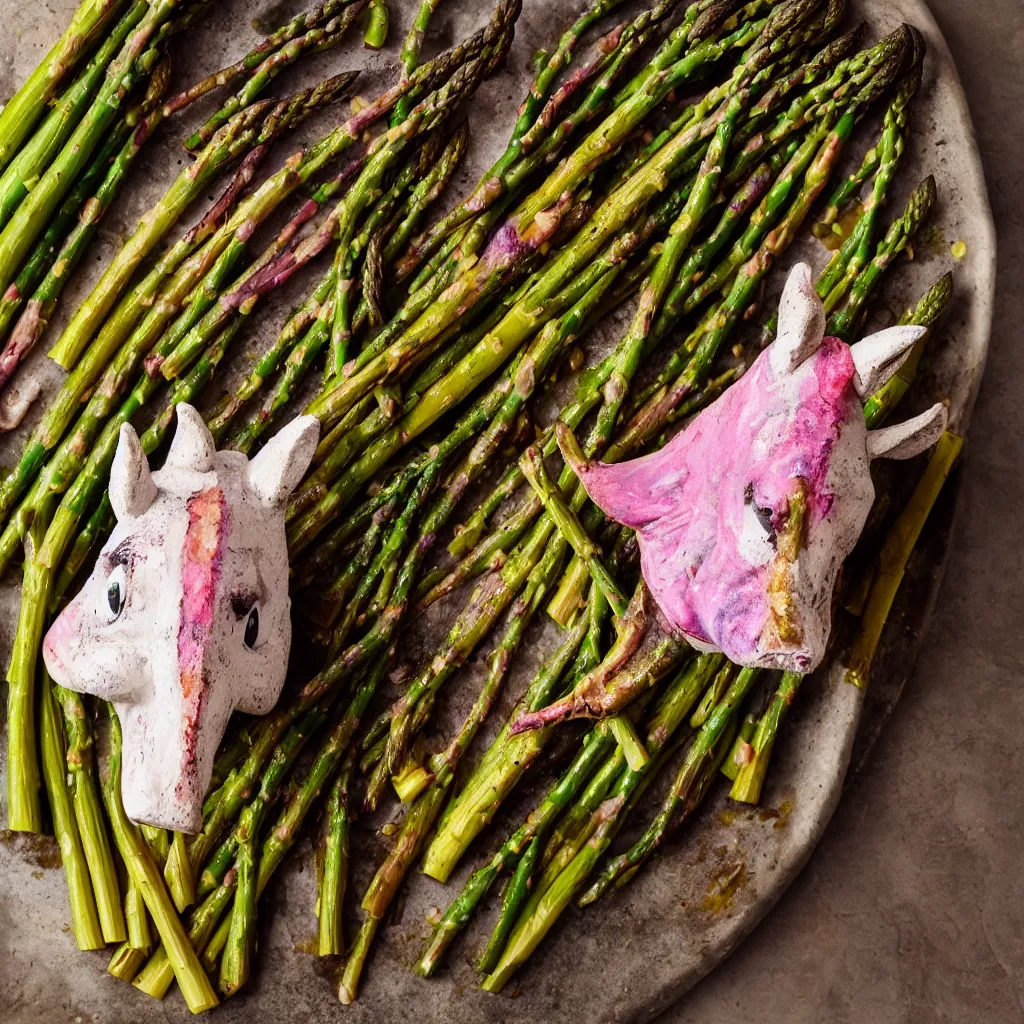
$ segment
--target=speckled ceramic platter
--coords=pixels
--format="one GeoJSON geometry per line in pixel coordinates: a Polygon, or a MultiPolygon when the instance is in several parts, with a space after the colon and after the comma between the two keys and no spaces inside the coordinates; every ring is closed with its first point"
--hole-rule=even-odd
{"type": "MultiPolygon", "coordinates": [[[[356,1022],[598,1022],[647,1018],[679,997],[739,945],[802,869],[839,801],[848,769],[865,757],[908,674],[940,586],[955,513],[955,487],[949,487],[929,523],[897,601],[867,696],[844,682],[841,662],[831,663],[805,684],[775,753],[761,809],[728,807],[723,786],[658,861],[621,892],[584,913],[571,909],[506,993],[496,997],[479,992],[471,962],[494,918],[485,912],[453,948],[447,968],[427,983],[408,969],[430,928],[426,918],[432,907],[444,907],[509,819],[529,806],[530,787],[472,850],[448,888],[414,873],[369,963],[361,999],[346,1009],[336,1003],[333,966],[305,952],[315,931],[313,875],[310,838],[299,843],[265,901],[255,982],[214,1014],[223,1023],[261,1020],[286,1024],[343,1018],[356,1022]]],[[[930,171],[937,179],[940,202],[931,225],[885,290],[876,319],[888,323],[946,269],[955,269],[956,297],[933,342],[932,357],[913,392],[912,413],[939,397],[950,401],[952,430],[965,431],[985,363],[994,283],[994,232],[969,114],[950,54],[921,0],[850,0],[851,15],[866,19],[875,38],[905,19],[923,31],[928,47],[924,83],[913,109],[913,130],[891,207],[899,208],[908,190],[930,171]],[[952,242],[964,242],[967,254],[959,262],[949,254],[952,242]]],[[[106,974],[107,955],[79,953],[70,934],[65,888],[53,840],[0,833],[0,1020],[4,1024],[183,1021],[189,1014],[176,991],[159,1004],[106,974]]],[[[467,187],[502,147],[527,81],[533,49],[553,41],[581,5],[577,0],[525,0],[508,68],[483,86],[469,111],[474,143],[457,185],[467,187]]],[[[126,230],[170,182],[183,160],[181,125],[167,127],[104,224],[100,240],[63,306],[65,313],[84,295],[126,230]]],[[[35,65],[71,15],[73,1],[0,0],[0,96],[7,96],[35,65]]],[[[182,83],[238,57],[257,35],[254,19],[278,16],[265,0],[217,0],[211,17],[178,54],[177,76],[182,83]]],[[[345,68],[367,66],[358,91],[371,96],[388,78],[414,3],[392,0],[392,46],[369,56],[354,41],[292,73],[303,81],[345,68]]],[[[441,3],[427,47],[443,47],[484,21],[487,0],[441,3]]],[[[260,314],[246,344],[261,345],[310,282],[299,279],[260,314]]],[[[358,842],[352,891],[360,891],[383,852],[379,833],[365,827],[358,842]]],[[[499,711],[507,711],[530,667],[551,647],[552,630],[537,628],[499,711]]],[[[17,582],[9,579],[0,586],[0,655],[6,663],[16,616],[17,582]]],[[[480,678],[478,665],[460,675],[441,720],[466,707],[480,678]]],[[[21,372],[20,384],[38,380],[51,390],[60,373],[39,352],[21,372]]],[[[410,631],[412,647],[428,648],[450,607],[410,631]]],[[[0,464],[9,464],[32,424],[31,415],[22,429],[0,442],[0,464]]],[[[797,255],[821,266],[826,252],[811,242],[797,255]]],[[[850,152],[857,161],[873,135],[867,125],[850,152]]],[[[301,128],[303,139],[314,139],[328,122],[324,118],[301,128]]],[[[289,0],[286,13],[305,5],[289,0]]]]}

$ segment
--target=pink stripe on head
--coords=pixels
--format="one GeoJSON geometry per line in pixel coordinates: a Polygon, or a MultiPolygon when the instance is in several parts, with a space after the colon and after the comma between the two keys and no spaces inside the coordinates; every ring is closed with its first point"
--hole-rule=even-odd
{"type": "Polygon", "coordinates": [[[223,549],[229,530],[229,511],[221,488],[214,487],[195,494],[188,501],[188,524],[182,550],[182,593],[177,644],[180,686],[187,705],[183,723],[183,747],[181,775],[175,791],[182,797],[194,774],[199,721],[206,695],[203,667],[205,649],[212,633],[217,585],[219,580],[223,549]]]}
{"type": "Polygon", "coordinates": [[[178,636],[178,659],[181,687],[186,701],[200,694],[203,683],[203,658],[206,645],[212,632],[216,591],[229,522],[229,513],[223,493],[219,488],[215,487],[195,494],[188,501],[189,520],[182,551],[182,591],[178,636]]]}

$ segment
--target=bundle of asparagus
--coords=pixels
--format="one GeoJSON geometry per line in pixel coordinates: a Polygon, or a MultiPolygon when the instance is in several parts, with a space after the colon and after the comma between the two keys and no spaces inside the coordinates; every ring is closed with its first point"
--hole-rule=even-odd
{"type": "MultiPolygon", "coordinates": [[[[587,32],[621,3],[595,0],[540,62],[506,149],[467,197],[424,231],[422,221],[466,151],[466,129],[455,112],[508,53],[519,3],[500,0],[483,29],[423,65],[419,49],[436,0],[424,0],[404,48],[399,82],[254,187],[256,167],[273,138],[349,81],[337,79],[274,105],[254,95],[299,48],[324,46],[364,5],[322,3],[238,62],[164,105],[168,113],[216,86],[248,80],[188,142],[199,154],[120,251],[53,351],[72,371],[0,492],[0,561],[6,567],[25,543],[22,609],[11,667],[9,790],[12,828],[39,829],[37,748],[67,863],[76,934],[84,945],[120,942],[109,971],[160,998],[176,978],[194,1011],[231,995],[252,973],[259,899],[315,804],[326,803],[317,910],[321,955],[341,955],[350,822],[394,788],[407,809],[394,843],[362,899],[363,918],[338,987],[342,1002],[354,999],[378,929],[406,874],[423,852],[423,871],[443,882],[553,738],[554,726],[516,733],[510,723],[559,702],[599,717],[566,772],[445,912],[417,969],[429,976],[501,873],[510,872],[499,922],[481,962],[486,989],[500,989],[577,895],[585,904],[630,878],[705,795],[721,766],[737,800],[758,801],[776,737],[801,679],[770,680],[651,629],[636,571],[631,533],[603,520],[566,462],[554,480],[548,470],[565,430],[533,427],[561,377],[581,371],[556,421],[573,429],[589,424],[584,454],[613,461],[655,444],[729,386],[744,369],[729,349],[776,259],[786,252],[835,174],[845,146],[870,108],[885,103],[881,136],[860,170],[836,187],[820,222],[828,232],[864,184],[872,194],[817,283],[831,313],[829,333],[855,339],[881,280],[929,213],[936,189],[927,178],[882,235],[879,222],[902,151],[923,57],[919,34],[907,26],[860,50],[858,30],[841,33],[842,0],[662,0],[605,32],[586,61],[577,52],[587,32]],[[198,837],[135,829],[118,808],[118,730],[104,722],[103,794],[112,835],[131,878],[123,905],[93,773],[89,708],[43,679],[39,738],[33,716],[41,632],[113,520],[104,492],[120,426],[149,409],[158,413],[141,443],[157,452],[180,401],[191,401],[211,383],[258,302],[334,244],[330,266],[235,390],[209,409],[213,436],[250,454],[324,360],[324,378],[308,408],[324,427],[313,467],[288,509],[294,595],[321,646],[319,672],[289,688],[272,714],[225,737],[198,837]],[[457,787],[458,772],[504,685],[526,631],[543,608],[565,631],[495,740],[457,787]],[[473,584],[444,641],[414,669],[400,668],[400,626],[465,583],[473,584]],[[458,728],[426,754],[436,700],[496,630],[484,681],[458,728]],[[653,780],[686,747],[664,807],[635,846],[605,861],[614,837],[653,780]],[[245,153],[235,177],[200,222],[143,268],[205,180],[245,153]],[[583,370],[578,340],[636,294],[634,316],[608,355],[583,370]],[[249,251],[256,230],[307,183],[311,191],[257,256],[249,251]],[[456,526],[459,505],[496,463],[504,472],[456,526]],[[405,688],[397,702],[367,719],[385,678],[405,688]],[[442,533],[452,534],[447,556],[430,561],[442,533]],[[365,149],[339,169],[331,163],[365,140],[365,149]]],[[[868,420],[887,414],[910,385],[912,367],[868,402],[868,420]]],[[[930,325],[950,297],[943,278],[906,318],[930,325]]],[[[875,601],[858,671],[863,676],[887,602],[875,601]]],[[[377,39],[384,5],[370,3],[368,25],[377,39]]],[[[917,521],[934,499],[933,483],[914,507],[917,521]]],[[[930,481],[949,470],[952,442],[930,481]]]]}
{"type": "MultiPolygon", "coordinates": [[[[118,194],[141,150],[165,117],[178,112],[214,88],[245,78],[244,84],[186,144],[197,152],[235,115],[250,110],[214,151],[199,154],[195,165],[182,178],[178,193],[148,228],[137,233],[132,259],[142,261],[184,210],[234,160],[246,153],[244,175],[250,176],[266,152],[271,138],[294,126],[314,109],[338,96],[355,76],[341,77],[314,95],[295,96],[291,108],[275,110],[257,99],[282,69],[305,55],[335,46],[366,4],[358,0],[321,4],[266,38],[236,64],[205,79],[164,103],[170,72],[169,38],[192,26],[205,9],[198,3],[149,26],[145,2],[124,11],[79,77],[58,97],[49,115],[18,150],[12,140],[10,161],[2,177],[0,227],[6,227],[41,179],[49,190],[37,205],[26,208],[21,224],[4,233],[3,299],[0,303],[0,388],[7,381],[47,327],[66,284],[81,261],[103,217],[118,194]],[[125,77],[123,66],[129,44],[135,47],[134,63],[125,77]],[[268,130],[252,135],[261,113],[266,114],[268,130]],[[110,87],[115,92],[104,101],[102,89],[110,87]]],[[[88,338],[124,283],[111,274],[104,278],[107,306],[81,313],[50,354],[63,367],[71,370],[88,338]]],[[[93,5],[85,3],[76,16],[76,21],[93,5]]]]}

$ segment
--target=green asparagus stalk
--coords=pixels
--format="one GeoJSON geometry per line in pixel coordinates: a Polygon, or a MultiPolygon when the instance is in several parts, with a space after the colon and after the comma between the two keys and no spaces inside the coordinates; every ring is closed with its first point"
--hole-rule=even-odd
{"type": "MultiPolygon", "coordinates": [[[[443,303],[438,302],[407,331],[403,338],[318,399],[308,410],[331,426],[365,391],[426,340],[437,337],[465,305],[486,292],[488,282],[507,271],[509,261],[522,259],[521,247],[533,252],[551,237],[565,211],[564,194],[572,194],[571,181],[579,181],[594,169],[584,158],[588,147],[606,155],[616,142],[603,133],[623,131],[649,112],[674,84],[680,84],[729,48],[722,42],[696,48],[692,54],[672,65],[672,73],[657,81],[657,89],[645,90],[615,111],[589,138],[506,223],[513,239],[500,232],[501,244],[492,243],[486,256],[447,288],[443,303]],[[507,248],[512,239],[518,243],[510,253],[507,248]]],[[[587,228],[553,260],[548,270],[504,321],[452,373],[464,376],[473,368],[465,388],[447,380],[436,384],[437,392],[470,390],[480,378],[492,372],[523,339],[522,328],[532,326],[532,318],[524,317],[521,307],[533,309],[565,283],[568,275],[594,255],[616,231],[654,196],[664,190],[678,164],[692,149],[695,133],[682,132],[600,205],[587,228]]],[[[424,399],[410,417],[416,434],[433,420],[435,403],[424,399]]],[[[676,39],[676,51],[683,43],[676,39]]]]}
{"type": "Polygon", "coordinates": [[[386,0],[370,0],[366,27],[364,33],[364,45],[372,49],[380,49],[386,44],[389,25],[389,15],[386,0]]]}
{"type": "Polygon", "coordinates": [[[181,914],[196,901],[195,881],[187,850],[184,833],[174,832],[165,863],[163,874],[177,909],[181,914]]]}
{"type": "Polygon", "coordinates": [[[61,149],[90,105],[104,78],[109,65],[146,12],[146,3],[138,2],[120,19],[82,73],[57,101],[44,121],[29,140],[22,147],[0,176],[0,228],[7,224],[15,211],[61,149]]]}
{"type": "MultiPolygon", "coordinates": [[[[422,870],[426,875],[443,883],[447,881],[458,860],[475,837],[491,819],[505,796],[509,793],[539,754],[550,734],[533,733],[522,737],[510,737],[507,723],[493,744],[449,807],[423,858],[422,870]]],[[[569,627],[562,643],[544,664],[519,702],[525,709],[532,709],[548,700],[560,682],[570,660],[575,659],[572,676],[588,671],[596,661],[604,602],[595,593],[588,615],[577,615],[577,621],[569,627]],[[586,637],[588,645],[580,651],[586,637]]]]}
{"type": "MultiPolygon", "coordinates": [[[[447,375],[431,387],[401,421],[395,436],[411,441],[452,404],[453,397],[467,393],[500,366],[542,324],[550,308],[547,304],[578,267],[587,261],[620,229],[636,208],[641,208],[668,184],[668,175],[688,141],[674,140],[599,207],[590,225],[565,247],[517,304],[447,375]]],[[[504,270],[489,270],[489,260],[483,259],[446,291],[444,303],[436,302],[399,341],[346,378],[310,406],[309,411],[330,426],[386,374],[392,374],[418,350],[425,339],[436,339],[462,305],[468,290],[486,294],[504,270]]],[[[288,535],[294,551],[320,531],[320,522],[339,509],[356,478],[351,470],[317,507],[293,521],[288,535]]],[[[506,257],[496,256],[500,266],[506,257]]],[[[541,235],[556,227],[552,223],[541,235]]]]}
{"type": "Polygon", "coordinates": [[[108,973],[122,981],[131,981],[146,960],[150,950],[131,947],[127,942],[121,944],[112,956],[107,968],[108,973]]]}
{"type": "Polygon", "coordinates": [[[326,91],[305,90],[296,97],[302,104],[287,116],[280,116],[280,106],[264,100],[241,110],[212,137],[192,165],[181,173],[157,204],[143,216],[135,233],[122,247],[49,354],[67,370],[78,364],[83,351],[103,324],[103,329],[82,359],[99,364],[108,360],[143,314],[138,305],[154,294],[167,276],[180,266],[187,256],[210,238],[207,248],[215,259],[222,247],[255,212],[274,207],[335,154],[342,151],[351,141],[328,153],[318,152],[327,141],[323,140],[266,181],[248,200],[240,204],[222,227],[215,220],[207,222],[178,241],[143,280],[125,296],[107,320],[141,262],[222,169],[256,143],[257,157],[265,151],[265,144],[325,100],[332,100],[354,82],[355,72],[331,79],[326,91]],[[270,109],[274,112],[257,130],[258,123],[270,109]]]}
{"type": "Polygon", "coordinates": [[[348,875],[350,819],[348,805],[352,766],[350,760],[342,769],[332,786],[328,797],[325,848],[317,902],[318,932],[318,955],[323,956],[338,955],[344,952],[342,914],[348,875]]]}
{"type": "Polygon", "coordinates": [[[17,268],[99,145],[117,114],[124,94],[161,56],[157,32],[173,15],[180,0],[155,0],[148,8],[109,67],[105,79],[88,111],[0,233],[0,291],[4,291],[16,275],[17,268]],[[151,38],[158,44],[150,47],[151,38]]]}
{"type": "Polygon", "coordinates": [[[164,115],[168,116],[179,111],[216,88],[231,84],[239,78],[257,69],[264,61],[268,55],[314,26],[331,17],[351,0],[325,0],[316,6],[298,15],[275,32],[267,36],[239,61],[205,78],[168,100],[163,107],[164,115]]]}
{"type": "MultiPolygon", "coordinates": [[[[423,43],[432,18],[441,0],[422,0],[404,42],[400,56],[402,80],[408,80],[419,63],[423,43]]],[[[392,114],[391,125],[393,126],[401,122],[408,114],[411,108],[411,104],[407,96],[399,101],[392,114]]]]}
{"type": "Polygon", "coordinates": [[[184,143],[186,149],[193,151],[199,150],[208,143],[219,129],[238,111],[250,106],[280,72],[311,51],[316,51],[338,44],[365,5],[365,0],[351,0],[347,5],[338,5],[339,13],[287,41],[278,49],[269,55],[257,66],[241,89],[233,96],[194,133],[184,143]]]}
{"type": "Polygon", "coordinates": [[[865,689],[868,683],[872,661],[911,554],[944,483],[956,462],[963,444],[962,438],[946,430],[939,440],[926,468],[907,506],[900,514],[886,538],[879,557],[879,565],[862,619],[860,631],[855,639],[846,676],[847,681],[865,689]]]}
{"type": "Polygon", "coordinates": [[[737,674],[690,746],[660,812],[645,832],[626,853],[612,859],[581,900],[581,904],[593,902],[618,880],[630,879],[638,867],[647,860],[677,823],[678,816],[692,798],[709,766],[717,772],[716,750],[720,748],[731,749],[732,737],[723,742],[729,727],[759,674],[759,670],[744,668],[737,674]]]}
{"type": "MultiPolygon", "coordinates": [[[[388,659],[385,655],[361,681],[344,712],[337,720],[306,774],[288,799],[262,845],[256,879],[256,895],[257,899],[293,844],[306,814],[337,767],[355,732],[387,667],[388,659]]],[[[189,939],[193,947],[203,951],[203,961],[214,969],[226,945],[230,929],[230,920],[220,921],[234,896],[234,886],[226,881],[210,893],[190,918],[189,939]]],[[[174,978],[166,950],[160,946],[134,981],[135,986],[157,998],[163,997],[174,978]]],[[[202,860],[209,848],[207,844],[203,850],[193,847],[191,852],[202,860]]],[[[266,733],[258,742],[274,747],[266,733]]]]}
{"type": "MultiPolygon", "coordinates": [[[[410,253],[404,258],[398,270],[399,280],[408,276],[416,266],[436,252],[444,240],[450,237],[454,231],[496,201],[507,188],[505,177],[517,162],[522,151],[522,138],[536,122],[558,74],[572,61],[575,49],[585,32],[598,20],[619,5],[620,0],[596,0],[562,36],[554,53],[544,63],[521,105],[509,144],[503,154],[481,178],[473,192],[434,226],[413,242],[410,253]]],[[[588,77],[587,72],[573,76],[574,83],[566,89],[563,100],[555,105],[558,109],[588,77]]],[[[641,15],[644,24],[653,19],[651,15],[641,15]]],[[[615,39],[615,49],[624,41],[615,39]]],[[[554,112],[547,118],[548,124],[554,118],[554,112]]]]}
{"type": "Polygon", "coordinates": [[[735,780],[741,767],[749,761],[753,753],[753,749],[750,745],[756,731],[759,719],[753,712],[748,712],[739,727],[733,746],[722,763],[721,768],[722,774],[731,781],[735,780]]]}
{"type": "Polygon", "coordinates": [[[578,557],[584,561],[594,582],[601,590],[616,616],[625,617],[629,602],[615,581],[601,556],[601,548],[587,533],[560,490],[549,476],[537,445],[530,445],[520,460],[520,465],[526,478],[540,499],[546,511],[563,537],[570,545],[578,557]]]}
{"type": "Polygon", "coordinates": [[[117,846],[126,865],[132,882],[142,895],[150,915],[159,933],[170,964],[189,1009],[195,1014],[217,1006],[218,1000],[189,941],[148,847],[136,826],[128,819],[121,802],[121,737],[120,726],[112,708],[108,707],[110,718],[109,748],[102,771],[103,796],[117,846]]]}
{"type": "MultiPolygon", "coordinates": [[[[267,181],[248,202],[243,204],[225,227],[234,231],[244,226],[254,210],[270,210],[325,161],[349,146],[367,126],[384,114],[403,93],[392,89],[315,146],[297,166],[289,166],[267,181]]],[[[249,307],[267,290],[282,283],[302,265],[321,250],[326,241],[324,237],[338,220],[329,219],[329,230],[316,233],[277,263],[273,261],[241,286],[241,282],[218,302],[217,311],[211,310],[206,321],[198,325],[186,336],[174,357],[164,362],[161,368],[167,378],[174,376],[206,335],[215,330],[223,319],[244,303],[249,307]]],[[[475,72],[481,67],[477,58],[456,71],[451,81],[417,107],[419,115],[409,126],[410,130],[432,123],[446,101],[473,85],[475,72]]],[[[467,52],[475,50],[468,42],[418,69],[414,78],[418,85],[420,77],[429,82],[467,52]]],[[[373,149],[379,163],[374,166],[375,173],[383,170],[405,137],[402,126],[377,139],[373,149]]],[[[494,20],[502,23],[510,17],[510,0],[498,9],[494,20]]],[[[488,50],[487,37],[484,33],[483,49],[488,50]]],[[[335,209],[335,217],[342,211],[335,209]]]]}
{"type": "Polygon", "coordinates": [[[655,393],[635,416],[615,445],[614,452],[628,451],[652,436],[660,429],[668,410],[677,406],[681,399],[693,392],[695,386],[705,379],[712,362],[725,339],[729,337],[750,305],[756,289],[767,273],[777,255],[786,249],[802,224],[811,206],[826,184],[840,156],[843,144],[853,130],[859,105],[855,103],[839,120],[821,143],[804,176],[802,185],[779,224],[769,233],[752,258],[737,270],[726,300],[709,312],[695,335],[697,342],[687,365],[673,384],[655,393]]]}
{"type": "Polygon", "coordinates": [[[33,523],[26,534],[25,541],[26,562],[18,624],[7,674],[8,688],[8,828],[13,831],[40,832],[42,825],[42,815],[39,797],[39,759],[35,712],[38,655],[48,600],[48,576],[37,561],[38,546],[43,527],[42,523],[33,523]]]}
{"type": "Polygon", "coordinates": [[[606,728],[599,725],[587,735],[580,750],[567,770],[527,820],[503,845],[490,861],[472,875],[459,895],[450,905],[438,924],[432,939],[416,967],[417,973],[428,978],[433,974],[454,937],[465,928],[477,907],[501,872],[515,866],[524,850],[538,837],[542,837],[564,808],[571,802],[599,764],[603,762],[615,744],[606,728]]]}
{"type": "Polygon", "coordinates": [[[125,944],[132,949],[144,953],[148,953],[152,947],[152,940],[147,912],[140,890],[129,881],[124,903],[124,914],[127,924],[127,939],[125,944]]]}
{"type": "Polygon", "coordinates": [[[830,335],[846,339],[857,326],[864,314],[866,302],[889,267],[896,258],[907,246],[915,233],[930,213],[936,197],[935,179],[929,174],[915,189],[909,199],[904,213],[893,221],[885,235],[876,248],[874,257],[859,274],[851,287],[845,303],[829,317],[826,329],[830,335]]]}
{"type": "Polygon", "coordinates": [[[82,0],[66,30],[26,81],[0,111],[0,170],[4,169],[14,157],[26,136],[33,130],[67,75],[114,18],[118,17],[127,4],[124,0],[82,0]]]}
{"type": "MultiPolygon", "coordinates": [[[[76,369],[62,385],[28,444],[16,469],[0,488],[0,511],[5,517],[37,474],[48,453],[59,443],[73,416],[78,412],[83,397],[93,385],[97,374],[105,367],[125,332],[116,318],[110,322],[76,369]]],[[[131,348],[121,355],[121,361],[110,372],[119,374],[128,373],[145,350],[140,343],[141,352],[131,348]]],[[[165,323],[174,310],[173,305],[169,311],[153,310],[147,320],[157,317],[157,324],[165,323]]],[[[109,390],[117,381],[105,382],[93,396],[97,401],[104,401],[109,390]]],[[[129,327],[143,311],[137,304],[129,309],[129,327]]],[[[5,558],[10,558],[11,529],[4,543],[5,558]]],[[[131,295],[138,300],[142,293],[137,288],[131,295]]],[[[149,276],[160,278],[159,266],[149,276]]],[[[187,274],[185,278],[180,287],[188,287],[187,274]]],[[[14,531],[14,539],[21,532],[14,531]]]]}
{"type": "MultiPolygon", "coordinates": [[[[72,229],[83,206],[102,180],[128,130],[128,124],[123,124],[112,136],[81,177],[35,247],[26,259],[17,277],[0,299],[0,334],[6,336],[9,326],[37,285],[47,273],[65,238],[72,229]]],[[[8,379],[13,372],[14,366],[9,367],[9,340],[0,359],[0,367],[8,379]]]]}
{"type": "Polygon", "coordinates": [[[126,938],[125,923],[116,871],[109,839],[103,817],[101,800],[94,775],[93,738],[85,704],[81,696],[51,683],[44,675],[44,686],[51,686],[63,713],[66,742],[66,776],[82,846],[89,872],[104,942],[121,942],[126,938]]]}
{"type": "Polygon", "coordinates": [[[256,829],[250,805],[243,813],[236,829],[238,840],[235,864],[235,892],[230,920],[230,927],[220,967],[219,989],[225,999],[236,993],[248,979],[255,949],[256,885],[255,846],[256,842],[256,829]]]}
{"type": "MultiPolygon", "coordinates": [[[[552,861],[545,876],[550,882],[541,881],[528,898],[505,948],[483,983],[486,991],[500,991],[511,975],[536,947],[589,875],[599,857],[607,847],[659,759],[636,771],[626,769],[617,779],[608,796],[591,815],[586,832],[568,847],[573,854],[564,867],[560,867],[562,856],[552,861]]],[[[669,687],[648,723],[648,744],[654,754],[666,750],[707,683],[721,664],[721,656],[701,655],[669,687]]]]}
{"type": "MultiPolygon", "coordinates": [[[[247,804],[243,811],[247,824],[228,837],[206,863],[199,880],[198,894],[203,896],[216,889],[222,882],[235,858],[239,844],[249,835],[259,833],[264,817],[275,801],[289,772],[308,740],[323,723],[335,697],[329,694],[319,706],[314,706],[293,724],[278,742],[262,774],[256,794],[247,804]]],[[[194,843],[190,851],[192,862],[199,863],[206,840],[197,847],[194,843]]],[[[209,838],[211,834],[209,825],[204,822],[204,832],[199,835],[209,838]]]]}
{"type": "Polygon", "coordinates": [[[66,782],[66,767],[63,730],[49,681],[45,680],[42,690],[41,727],[42,766],[54,829],[61,855],[71,908],[72,926],[77,944],[82,950],[103,948],[105,941],[98,916],[88,867],[81,841],[70,794],[66,782]]]}
{"type": "Polygon", "coordinates": [[[797,673],[783,673],[779,685],[766,710],[759,720],[754,734],[750,742],[750,756],[740,765],[729,796],[738,802],[755,804],[759,802],[761,792],[775,740],[783,718],[797,695],[804,676],[797,673]]]}
{"type": "MultiPolygon", "coordinates": [[[[882,424],[888,415],[904,396],[916,373],[928,335],[916,343],[910,354],[884,386],[866,400],[864,407],[866,425],[871,429],[882,424]]],[[[953,285],[952,274],[948,273],[937,280],[912,309],[908,309],[900,319],[900,324],[932,327],[948,304],[952,294],[953,285]]]]}
{"type": "MultiPolygon", "coordinates": [[[[587,315],[622,270],[624,258],[644,237],[649,225],[644,224],[644,231],[628,232],[610,245],[607,250],[554,299],[532,312],[539,323],[569,307],[557,320],[549,320],[528,350],[517,373],[505,379],[514,386],[489,427],[465,459],[463,469],[454,476],[461,488],[455,493],[449,492],[450,500],[455,501],[499,445],[553,359],[580,329],[587,315]]],[[[310,533],[312,522],[329,516],[407,440],[403,423],[413,414],[423,395],[474,349],[533,286],[530,278],[507,299],[500,303],[483,322],[469,331],[462,332],[457,343],[442,349],[410,385],[403,401],[404,421],[393,427],[329,488],[325,487],[355,452],[387,425],[378,413],[366,419],[357,431],[350,431],[308,479],[305,486],[294,496],[290,508],[293,518],[316,498],[319,502],[297,530],[310,533]]],[[[322,448],[331,443],[329,438],[322,443],[322,448]]]]}
{"type": "Polygon", "coordinates": [[[364,939],[349,957],[339,987],[339,999],[344,1005],[354,1001],[372,936],[412,863],[422,849],[433,823],[454,780],[456,768],[494,702],[507,674],[511,659],[520,642],[526,625],[541,603],[565,548],[564,542],[550,548],[532,570],[525,589],[513,608],[504,635],[492,655],[488,676],[464,722],[445,750],[430,759],[430,768],[435,780],[419,797],[405,817],[394,848],[379,869],[364,895],[362,906],[372,924],[363,924],[364,939]]]}
{"type": "Polygon", "coordinates": [[[160,115],[155,112],[149,114],[135,127],[130,136],[118,153],[95,193],[90,195],[80,207],[77,223],[67,235],[53,264],[28,301],[24,311],[12,331],[3,355],[3,372],[10,373],[32,347],[47,328],[64,287],[79,264],[96,233],[100,221],[117,195],[133,162],[159,123],[160,115]]]}
{"type": "MultiPolygon", "coordinates": [[[[864,204],[862,213],[855,227],[822,276],[819,286],[827,311],[833,309],[847,292],[855,279],[869,259],[878,219],[892,180],[904,149],[907,126],[907,106],[916,92],[921,80],[921,59],[923,55],[923,45],[919,45],[910,71],[899,84],[895,94],[886,111],[881,136],[877,147],[878,163],[871,194],[864,204]]],[[[917,42],[920,36],[914,31],[913,38],[917,42]]]]}

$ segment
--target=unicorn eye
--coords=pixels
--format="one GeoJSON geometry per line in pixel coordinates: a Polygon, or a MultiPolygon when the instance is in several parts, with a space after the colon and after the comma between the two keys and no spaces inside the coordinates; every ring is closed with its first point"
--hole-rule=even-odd
{"type": "Polygon", "coordinates": [[[107,578],[107,587],[105,596],[107,617],[109,622],[115,621],[120,615],[125,605],[127,592],[127,584],[125,570],[123,565],[117,565],[107,578]]]}
{"type": "Polygon", "coordinates": [[[252,606],[246,621],[244,636],[244,644],[250,649],[254,649],[259,638],[260,624],[259,604],[252,606]]]}
{"type": "Polygon", "coordinates": [[[748,485],[744,494],[745,504],[750,507],[754,516],[764,531],[770,542],[774,545],[776,538],[776,528],[773,521],[775,512],[769,507],[764,507],[757,505],[754,494],[753,485],[748,485]]]}

